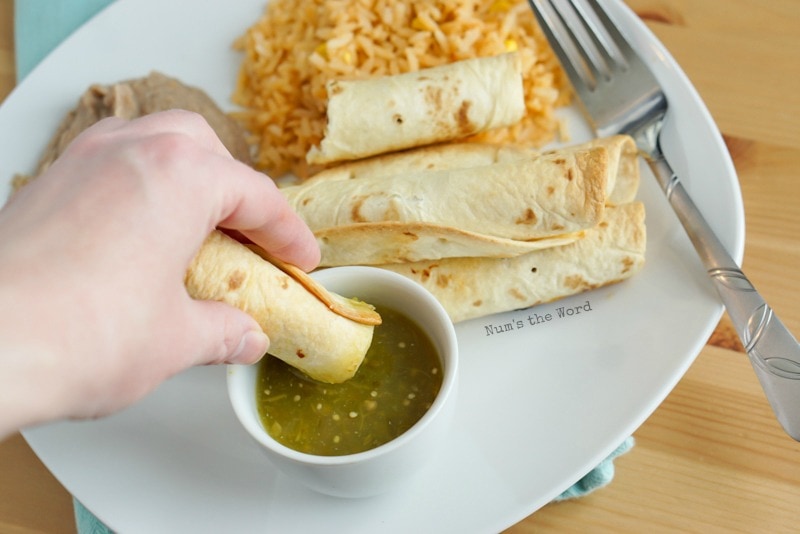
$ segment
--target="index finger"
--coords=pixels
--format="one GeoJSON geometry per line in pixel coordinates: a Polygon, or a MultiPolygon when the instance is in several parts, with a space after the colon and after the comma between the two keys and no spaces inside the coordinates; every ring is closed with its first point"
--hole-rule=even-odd
{"type": "Polygon", "coordinates": [[[244,169],[230,180],[236,182],[222,192],[223,200],[218,227],[237,230],[258,245],[280,259],[309,271],[318,265],[320,260],[320,250],[315,237],[306,224],[291,207],[281,192],[269,177],[250,168],[237,162],[244,169]]]}
{"type": "Polygon", "coordinates": [[[308,271],[316,267],[320,259],[320,250],[313,233],[290,206],[271,178],[234,159],[205,119],[196,113],[174,110],[148,115],[130,122],[110,121],[100,126],[112,131],[118,128],[124,135],[163,136],[177,136],[172,143],[159,146],[174,167],[173,177],[179,178],[173,185],[179,188],[169,196],[191,201],[184,206],[193,214],[190,218],[200,215],[207,217],[207,231],[219,227],[236,230],[278,258],[308,271]],[[189,143],[178,142],[179,138],[188,139],[189,143]]]}

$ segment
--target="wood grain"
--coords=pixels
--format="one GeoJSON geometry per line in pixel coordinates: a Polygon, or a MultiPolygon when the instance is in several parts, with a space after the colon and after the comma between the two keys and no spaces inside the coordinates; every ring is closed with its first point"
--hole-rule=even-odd
{"type": "MultiPolygon", "coordinates": [[[[615,462],[616,476],[610,485],[582,499],[548,505],[507,530],[511,534],[562,532],[797,532],[800,501],[800,444],[787,437],[776,421],[729,321],[725,316],[691,368],[661,406],[635,433],[636,447],[615,462]]],[[[800,65],[795,52],[800,49],[800,1],[791,0],[630,0],[626,1],[679,62],[709,108],[725,138],[739,176],[746,215],[746,246],[743,266],[754,283],[793,332],[800,333],[800,212],[796,206],[800,193],[800,65]]],[[[35,456],[21,436],[15,435],[0,444],[0,533],[71,533],[75,531],[70,496],[35,456]]],[[[0,0],[0,98],[14,88],[13,39],[13,0],[0,0]]]]}
{"type": "MultiPolygon", "coordinates": [[[[689,371],[655,413],[636,431],[637,447],[616,461],[616,475],[612,484],[583,499],[549,505],[507,530],[510,534],[558,532],[798,532],[797,508],[800,503],[800,444],[787,437],[776,421],[726,315],[689,371]]],[[[792,331],[800,332],[800,238],[800,215],[794,199],[800,198],[797,169],[800,164],[800,65],[793,53],[800,44],[800,3],[790,0],[763,3],[755,0],[630,0],[626,1],[674,56],[702,96],[725,138],[739,176],[746,216],[746,245],[743,266],[749,277],[792,331]]]]}

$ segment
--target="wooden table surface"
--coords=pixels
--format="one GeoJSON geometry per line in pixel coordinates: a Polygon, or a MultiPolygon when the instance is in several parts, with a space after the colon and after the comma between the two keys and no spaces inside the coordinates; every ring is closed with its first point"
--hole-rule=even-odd
{"type": "MultiPolygon", "coordinates": [[[[800,444],[788,437],[779,426],[725,316],[685,377],[657,410],[635,433],[637,444],[631,452],[616,461],[616,476],[610,485],[582,499],[548,505],[507,531],[513,534],[548,532],[800,532],[800,444]]],[[[800,0],[627,0],[630,5],[664,43],[697,88],[724,135],[737,170],[743,194],[746,219],[744,271],[795,335],[800,334],[800,125],[800,0]]],[[[0,533],[55,533],[75,531],[70,497],[17,434],[0,443],[0,533]]],[[[13,0],[0,0],[0,98],[4,98],[15,85],[13,46],[13,0]]]]}

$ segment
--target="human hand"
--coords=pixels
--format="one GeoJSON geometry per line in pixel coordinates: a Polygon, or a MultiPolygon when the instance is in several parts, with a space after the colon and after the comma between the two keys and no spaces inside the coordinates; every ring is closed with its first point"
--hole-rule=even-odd
{"type": "Polygon", "coordinates": [[[252,317],[223,303],[191,300],[182,284],[188,266],[206,236],[217,226],[237,231],[276,256],[309,271],[319,263],[319,250],[310,229],[293,212],[270,179],[233,159],[201,116],[174,110],[130,121],[109,118],[84,131],[48,170],[17,193],[0,212],[0,430],[11,430],[28,424],[65,417],[82,418],[107,415],[143,397],[165,379],[193,365],[228,362],[253,363],[267,350],[268,340],[252,317]]]}

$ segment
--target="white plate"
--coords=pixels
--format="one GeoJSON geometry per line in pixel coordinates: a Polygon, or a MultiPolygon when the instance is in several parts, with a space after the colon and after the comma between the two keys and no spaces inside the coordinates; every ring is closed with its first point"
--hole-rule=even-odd
{"type": "MultiPolygon", "coordinates": [[[[95,422],[53,424],[23,433],[32,447],[63,485],[112,528],[126,532],[346,531],[351,532],[497,532],[542,507],[596,465],[651,414],[690,366],[723,312],[692,247],[647,170],[639,196],[647,206],[648,236],[647,264],[643,272],[627,282],[529,310],[474,320],[458,326],[463,371],[456,422],[446,451],[405,488],[370,500],[340,500],[311,493],[275,471],[237,423],[226,397],[224,368],[197,368],[175,378],[139,404],[115,416],[95,422]],[[530,313],[553,314],[551,322],[488,336],[486,325],[525,320],[530,313]],[[555,318],[557,307],[587,304],[592,310],[567,318],[555,318]]],[[[159,70],[206,89],[219,102],[227,106],[240,59],[229,44],[260,16],[265,0],[240,0],[211,6],[190,0],[120,0],[79,30],[27,77],[0,109],[0,174],[6,182],[15,172],[31,170],[57,123],[91,82],[110,82],[159,70]]],[[[664,84],[673,112],[666,131],[665,148],[692,195],[736,260],[742,258],[744,235],[743,209],[736,175],[718,130],[686,77],[643,24],[618,0],[609,7],[664,84]]],[[[566,110],[575,142],[590,136],[587,127],[574,110],[566,110]]]]}

